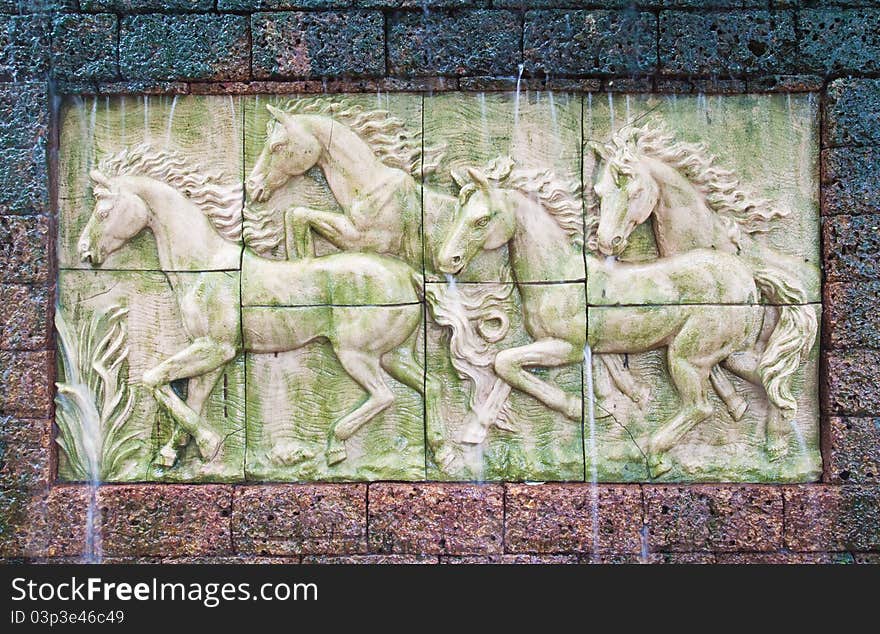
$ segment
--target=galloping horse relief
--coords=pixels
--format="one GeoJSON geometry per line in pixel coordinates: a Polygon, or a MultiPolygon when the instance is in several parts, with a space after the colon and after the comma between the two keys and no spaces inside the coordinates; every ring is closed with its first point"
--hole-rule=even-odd
{"type": "MultiPolygon", "coordinates": [[[[127,384],[126,479],[177,481],[523,480],[686,481],[809,481],[820,473],[816,374],[821,280],[817,265],[815,101],[808,96],[671,99],[535,94],[347,95],[291,99],[195,97],[71,101],[63,110],[59,202],[59,309],[70,326],[65,345],[101,349],[88,325],[110,310],[124,310],[127,384]]],[[[61,475],[74,478],[75,469],[61,458],[61,475]]]]}

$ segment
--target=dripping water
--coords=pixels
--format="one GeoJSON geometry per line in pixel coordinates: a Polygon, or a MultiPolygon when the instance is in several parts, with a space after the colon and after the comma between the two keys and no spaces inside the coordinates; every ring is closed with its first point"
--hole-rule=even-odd
{"type": "Polygon", "coordinates": [[[590,468],[589,477],[591,497],[592,555],[595,559],[600,549],[599,524],[599,499],[598,476],[598,461],[596,435],[595,406],[595,397],[593,375],[592,352],[588,343],[584,349],[584,356],[586,409],[585,413],[588,426],[587,450],[589,458],[590,468]]]}

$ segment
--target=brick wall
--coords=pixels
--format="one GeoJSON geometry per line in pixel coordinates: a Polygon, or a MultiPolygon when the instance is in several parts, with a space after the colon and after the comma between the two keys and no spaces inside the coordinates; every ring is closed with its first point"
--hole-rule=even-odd
{"type": "Polygon", "coordinates": [[[748,91],[817,91],[822,97],[822,187],[824,295],[822,394],[824,481],[798,486],[718,485],[521,485],[517,484],[123,485],[101,487],[96,496],[106,560],[243,561],[552,562],[880,562],[880,310],[880,78],[880,1],[756,0],[253,0],[0,0],[0,277],[0,559],[72,560],[83,551],[87,491],[78,486],[54,484],[52,413],[54,269],[51,170],[55,94],[306,92],[511,89],[520,63],[529,87],[563,90],[738,93],[748,91]]]}

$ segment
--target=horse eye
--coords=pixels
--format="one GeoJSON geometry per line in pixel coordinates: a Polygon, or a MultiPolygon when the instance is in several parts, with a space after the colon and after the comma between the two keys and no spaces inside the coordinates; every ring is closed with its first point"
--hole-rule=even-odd
{"type": "Polygon", "coordinates": [[[271,144],[270,149],[271,152],[276,152],[283,148],[286,144],[286,142],[284,141],[278,141],[271,144]]]}
{"type": "Polygon", "coordinates": [[[490,220],[489,216],[485,216],[480,218],[475,222],[475,226],[478,228],[484,228],[489,224],[490,220]]]}
{"type": "Polygon", "coordinates": [[[108,218],[109,216],[109,210],[105,209],[98,210],[98,214],[99,218],[103,220],[108,218]]]}

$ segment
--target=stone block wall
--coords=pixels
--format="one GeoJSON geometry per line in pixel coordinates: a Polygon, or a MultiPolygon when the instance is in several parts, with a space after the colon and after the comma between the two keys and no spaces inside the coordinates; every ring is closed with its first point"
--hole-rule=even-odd
{"type": "Polygon", "coordinates": [[[59,95],[504,90],[514,88],[520,68],[524,84],[537,89],[676,93],[817,92],[822,100],[822,201],[824,293],[822,389],[823,481],[804,485],[660,485],[508,484],[120,485],[100,487],[95,496],[106,561],[361,562],[452,563],[487,562],[781,562],[880,562],[880,252],[880,3],[875,0],[532,0],[0,0],[0,291],[0,559],[75,561],[84,550],[87,487],[56,483],[52,419],[55,346],[51,329],[55,290],[53,170],[57,133],[55,106],[59,95]]]}

